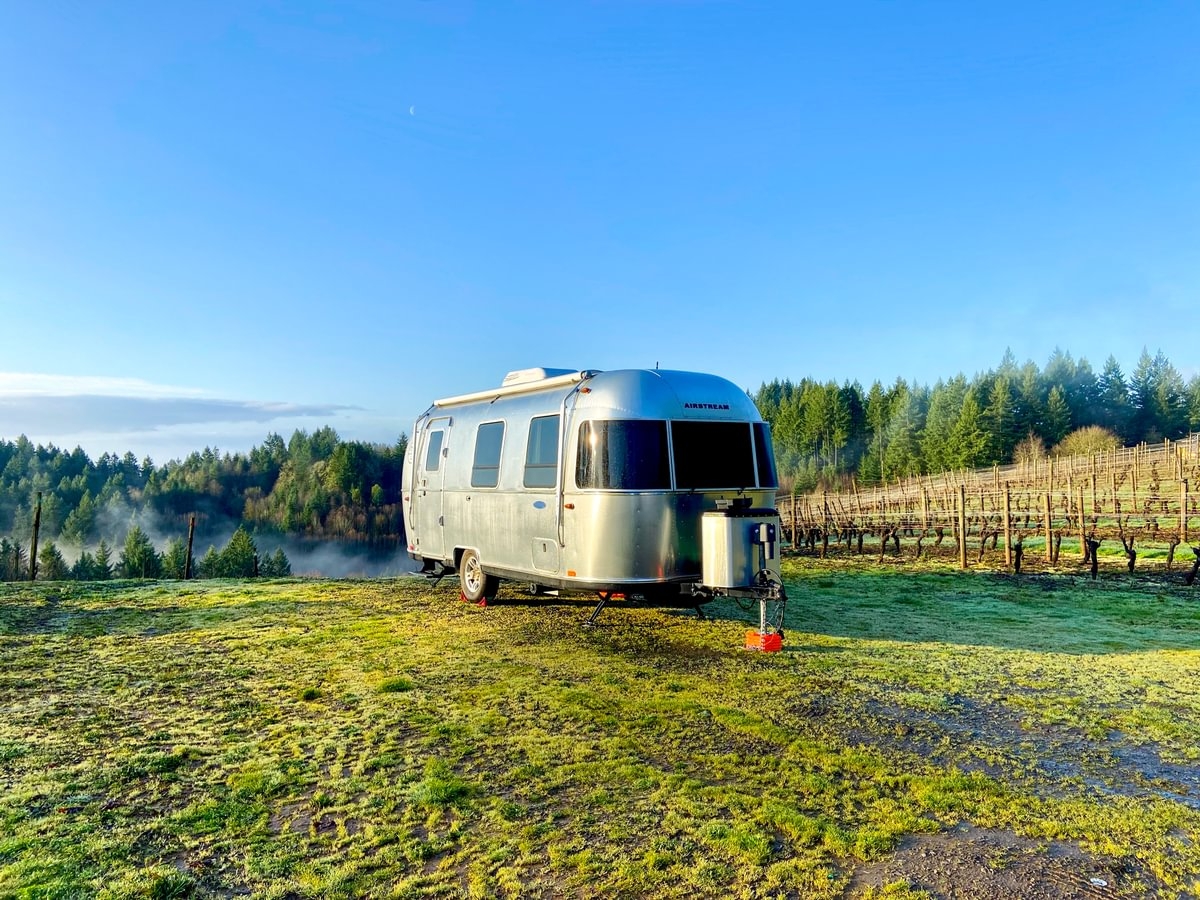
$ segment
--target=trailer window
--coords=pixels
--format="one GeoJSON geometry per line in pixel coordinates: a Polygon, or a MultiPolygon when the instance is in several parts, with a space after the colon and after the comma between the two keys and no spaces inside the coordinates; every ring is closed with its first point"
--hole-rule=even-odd
{"type": "Polygon", "coordinates": [[[499,468],[505,427],[503,422],[482,423],[477,430],[471,480],[471,487],[497,487],[499,468]]]}
{"type": "Polygon", "coordinates": [[[587,421],[580,425],[576,473],[576,483],[579,488],[631,490],[668,490],[670,485],[665,421],[632,420],[587,421]]]}
{"type": "Polygon", "coordinates": [[[778,488],[778,481],[769,426],[766,422],[756,422],[753,426],[755,445],[755,453],[759,487],[768,488],[778,488]]]}
{"type": "Polygon", "coordinates": [[[440,430],[430,433],[428,440],[428,447],[425,464],[425,471],[437,471],[440,465],[441,451],[445,432],[440,430]]]}
{"type": "Polygon", "coordinates": [[[743,489],[755,487],[755,457],[751,442],[751,430],[747,422],[717,422],[673,421],[671,425],[676,487],[681,490],[710,489],[743,489]]]}
{"type": "Polygon", "coordinates": [[[554,415],[533,418],[530,424],[524,475],[524,486],[531,488],[552,488],[557,484],[559,416],[554,415]]]}

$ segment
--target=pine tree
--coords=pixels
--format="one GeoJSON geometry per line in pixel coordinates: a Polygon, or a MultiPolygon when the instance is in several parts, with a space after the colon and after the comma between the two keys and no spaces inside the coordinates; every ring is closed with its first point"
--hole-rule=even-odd
{"type": "Polygon", "coordinates": [[[1027,363],[1021,370],[1019,379],[1016,383],[1016,397],[1015,432],[1021,434],[1035,433],[1040,435],[1044,434],[1044,404],[1041,379],[1036,366],[1032,363],[1027,363]]]}
{"type": "Polygon", "coordinates": [[[1131,411],[1128,386],[1119,364],[1111,354],[1107,359],[1101,374],[1098,379],[1098,401],[1101,412],[1098,424],[1114,432],[1126,443],[1132,443],[1129,432],[1131,411]]]}
{"type": "Polygon", "coordinates": [[[1099,382],[1089,362],[1084,358],[1079,359],[1074,380],[1066,386],[1066,399],[1071,411],[1071,420],[1077,428],[1100,423],[1102,412],[1099,399],[1099,382]]]}
{"type": "Polygon", "coordinates": [[[96,580],[96,564],[95,559],[92,554],[85,550],[80,553],[78,558],[71,568],[71,576],[74,580],[81,581],[89,581],[96,580]]]}
{"type": "MultiPolygon", "coordinates": [[[[156,578],[161,576],[161,558],[153,546],[148,537],[138,525],[134,525],[127,534],[119,563],[119,570],[124,578],[156,578]]],[[[131,459],[133,454],[127,454],[131,459]]]]}
{"type": "Polygon", "coordinates": [[[89,541],[95,528],[96,510],[94,501],[89,491],[85,490],[76,507],[65,518],[61,532],[62,539],[72,544],[83,545],[89,541]]]}
{"type": "Polygon", "coordinates": [[[62,554],[53,542],[47,542],[38,553],[38,579],[45,581],[62,581],[68,576],[68,568],[62,554]]]}
{"type": "Polygon", "coordinates": [[[1130,437],[1133,443],[1144,441],[1154,442],[1160,440],[1162,436],[1157,419],[1155,404],[1155,395],[1158,385],[1158,375],[1154,359],[1149,354],[1147,349],[1143,348],[1138,364],[1129,380],[1129,391],[1132,410],[1130,425],[1130,437]]]}
{"type": "Polygon", "coordinates": [[[976,391],[973,387],[968,389],[964,397],[960,414],[951,433],[951,457],[954,463],[954,468],[969,469],[978,467],[983,461],[987,453],[988,437],[982,426],[982,413],[978,400],[976,391]]]}
{"type": "Polygon", "coordinates": [[[983,411],[983,425],[988,435],[986,461],[995,464],[1009,461],[1018,439],[1016,415],[1016,406],[1011,384],[1007,376],[999,375],[993,380],[987,395],[987,404],[983,411]]]}
{"type": "Polygon", "coordinates": [[[210,545],[204,556],[197,565],[197,571],[198,577],[207,579],[222,577],[221,572],[221,560],[220,555],[215,546],[210,545]]]}
{"type": "Polygon", "coordinates": [[[9,582],[20,580],[22,560],[20,546],[6,538],[0,539],[0,580],[9,582]]]}
{"type": "Polygon", "coordinates": [[[238,578],[252,577],[255,573],[255,559],[257,555],[257,549],[253,540],[244,527],[239,526],[220,555],[220,569],[221,577],[238,578]]]}
{"type": "Polygon", "coordinates": [[[260,574],[264,577],[285,577],[291,575],[291,569],[290,562],[282,548],[278,547],[271,555],[265,557],[260,568],[260,574]]]}
{"type": "Polygon", "coordinates": [[[939,382],[931,392],[928,412],[921,443],[921,450],[927,471],[932,472],[948,471],[957,465],[952,446],[954,427],[961,413],[963,400],[967,391],[966,379],[960,375],[945,383],[939,382]]]}
{"type": "Polygon", "coordinates": [[[170,539],[162,555],[162,576],[171,579],[183,579],[186,560],[186,546],[182,539],[175,537],[170,539]]]}
{"type": "Polygon", "coordinates": [[[868,446],[860,472],[860,476],[864,483],[870,484],[877,483],[882,479],[883,464],[887,427],[890,417],[889,401],[880,382],[876,379],[869,390],[865,400],[864,407],[868,446]]]}
{"type": "Polygon", "coordinates": [[[1157,376],[1154,394],[1154,407],[1157,421],[1163,437],[1174,439],[1184,436],[1188,429],[1188,405],[1187,390],[1182,377],[1178,371],[1160,351],[1156,355],[1154,362],[1157,376]]]}
{"type": "Polygon", "coordinates": [[[102,539],[99,543],[94,560],[94,580],[108,580],[112,578],[114,571],[113,565],[111,560],[112,552],[106,541],[102,539]]]}
{"type": "Polygon", "coordinates": [[[1190,431],[1200,431],[1200,375],[1196,375],[1189,381],[1187,390],[1188,400],[1188,419],[1190,431]]]}
{"type": "Polygon", "coordinates": [[[924,416],[921,398],[901,379],[893,389],[892,416],[888,424],[885,455],[882,475],[884,479],[900,478],[921,473],[921,461],[919,449],[924,416]]]}
{"type": "Polygon", "coordinates": [[[1057,444],[1067,435],[1071,428],[1071,411],[1068,405],[1063,391],[1059,386],[1051,387],[1047,401],[1045,421],[1045,438],[1053,444],[1057,444]]]}

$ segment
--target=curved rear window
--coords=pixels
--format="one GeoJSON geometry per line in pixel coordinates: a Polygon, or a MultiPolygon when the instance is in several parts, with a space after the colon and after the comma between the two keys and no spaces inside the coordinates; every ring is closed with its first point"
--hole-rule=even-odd
{"type": "Polygon", "coordinates": [[[576,484],[579,488],[629,490],[670,490],[670,476],[667,448],[667,422],[651,420],[607,420],[585,422],[580,425],[576,471],[576,484]]]}
{"type": "Polygon", "coordinates": [[[680,420],[671,422],[671,430],[675,469],[676,488],[680,490],[727,489],[750,489],[756,486],[756,462],[751,440],[751,428],[748,422],[713,422],[680,420]]]}

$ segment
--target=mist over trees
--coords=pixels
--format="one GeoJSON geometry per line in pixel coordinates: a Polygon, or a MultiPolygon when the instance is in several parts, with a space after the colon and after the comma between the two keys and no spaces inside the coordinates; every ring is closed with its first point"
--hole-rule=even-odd
{"type": "MultiPolygon", "coordinates": [[[[332,542],[385,552],[396,550],[402,537],[400,482],[407,437],[389,446],[342,440],[327,426],[310,433],[298,429],[287,442],[274,433],[248,453],[223,454],[209,447],[160,466],[127,452],[121,458],[108,452],[93,462],[79,447],[72,451],[31,443],[26,437],[0,441],[0,578],[11,581],[23,570],[26,574],[37,492],[42,492],[39,564],[42,573],[84,578],[181,576],[190,514],[198,516],[194,551],[198,574],[231,575],[245,571],[258,551],[254,539],[277,544],[283,537],[302,544],[332,542]],[[207,571],[198,559],[204,547],[229,540],[207,571]]],[[[287,557],[279,550],[259,560],[260,574],[291,574],[287,557]]]]}
{"type": "Polygon", "coordinates": [[[1086,359],[1073,360],[1071,354],[1057,349],[1041,369],[1033,361],[1019,365],[1008,351],[997,366],[970,379],[960,373],[931,387],[907,383],[902,377],[887,386],[876,380],[867,390],[858,383],[777,380],[761,385],[754,398],[764,418],[771,423],[777,462],[784,489],[806,490],[853,476],[866,485],[913,475],[1007,463],[1047,453],[1085,453],[1116,446],[1178,438],[1200,428],[1200,375],[1187,382],[1161,351],[1152,357],[1145,349],[1128,377],[1111,354],[1098,374],[1086,359]]]}

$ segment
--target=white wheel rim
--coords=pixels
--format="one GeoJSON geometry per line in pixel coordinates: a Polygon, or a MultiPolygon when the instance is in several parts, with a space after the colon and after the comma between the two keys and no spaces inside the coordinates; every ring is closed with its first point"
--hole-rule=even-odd
{"type": "Polygon", "coordinates": [[[468,560],[464,568],[464,579],[469,591],[474,593],[481,589],[482,581],[482,574],[479,562],[476,557],[471,556],[468,560]]]}

